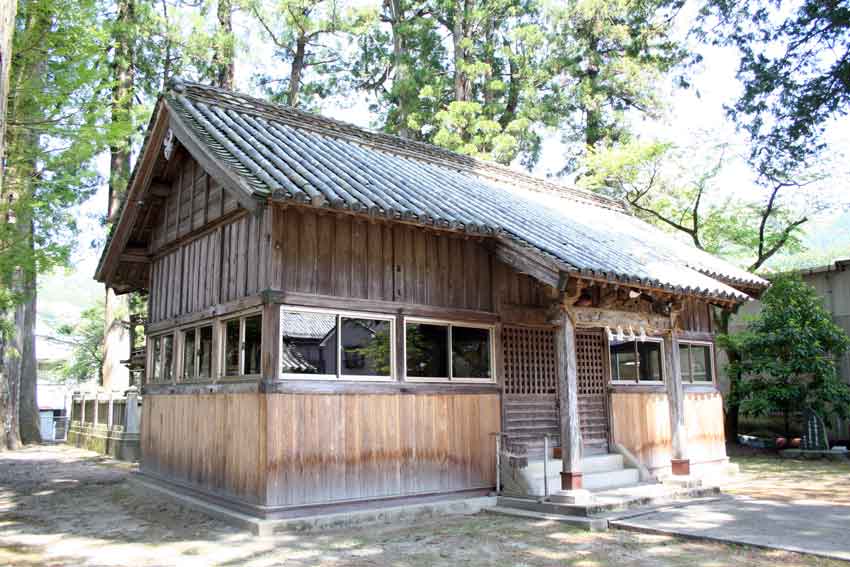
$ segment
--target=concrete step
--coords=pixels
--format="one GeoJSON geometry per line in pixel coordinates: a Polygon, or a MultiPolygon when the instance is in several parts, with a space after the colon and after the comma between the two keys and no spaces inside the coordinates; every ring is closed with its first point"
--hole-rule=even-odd
{"type": "Polygon", "coordinates": [[[583,474],[582,479],[582,487],[587,490],[593,491],[610,489],[635,485],[640,482],[640,475],[638,469],[622,469],[620,470],[583,474]]]}
{"type": "MultiPolygon", "coordinates": [[[[602,454],[600,455],[587,456],[582,459],[581,467],[583,475],[599,473],[615,472],[624,470],[624,461],[622,455],[618,454],[602,454]]],[[[527,469],[530,475],[542,477],[544,468],[542,459],[538,459],[529,461],[527,469]]],[[[550,478],[555,477],[559,478],[560,472],[562,468],[562,459],[549,459],[548,464],[548,469],[550,478]]]]}

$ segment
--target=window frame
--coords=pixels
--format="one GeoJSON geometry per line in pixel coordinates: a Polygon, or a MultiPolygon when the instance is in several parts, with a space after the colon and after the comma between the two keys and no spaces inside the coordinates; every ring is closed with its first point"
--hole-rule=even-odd
{"type": "MultiPolygon", "coordinates": [[[[146,340],[149,345],[148,352],[147,383],[152,384],[169,384],[176,382],[177,372],[177,358],[178,348],[176,335],[177,333],[173,330],[147,337],[146,340]],[[156,342],[159,342],[159,369],[164,376],[165,370],[165,356],[164,339],[170,335],[172,341],[171,372],[171,379],[167,380],[163,379],[163,375],[157,377],[155,360],[156,342]]],[[[182,344],[180,349],[182,352],[182,344]]]]}
{"type": "Polygon", "coordinates": [[[611,350],[612,342],[606,338],[609,370],[609,383],[614,386],[635,386],[646,385],[653,386],[664,385],[666,382],[668,370],[666,365],[665,346],[663,338],[647,336],[643,341],[639,339],[632,341],[625,341],[634,343],[635,356],[638,366],[636,369],[636,380],[614,380],[614,368],[611,350]],[[637,347],[638,342],[653,342],[660,344],[660,350],[659,354],[660,358],[660,369],[661,380],[640,380],[640,354],[637,347]]]}
{"type": "Polygon", "coordinates": [[[410,317],[404,316],[402,322],[403,343],[402,348],[402,379],[406,382],[439,383],[466,383],[493,384],[497,383],[496,374],[496,325],[492,324],[468,322],[453,320],[437,319],[418,317],[410,317]],[[409,376],[407,370],[407,350],[406,331],[408,323],[415,323],[432,325],[447,326],[447,363],[448,377],[427,377],[409,376]],[[452,330],[453,326],[481,329],[487,330],[489,335],[489,352],[490,378],[471,378],[467,377],[459,378],[453,377],[454,364],[453,355],[453,337],[452,330]]]}
{"type": "Polygon", "coordinates": [[[710,341],[682,339],[677,341],[678,350],[680,351],[680,372],[682,383],[684,384],[700,386],[712,386],[716,385],[715,355],[714,347],[714,343],[710,341]],[[692,350],[688,347],[690,368],[689,371],[690,379],[685,381],[685,375],[681,365],[681,347],[684,345],[690,347],[691,345],[708,347],[710,363],[708,368],[711,379],[704,381],[698,381],[694,380],[692,371],[693,363],[692,350]]]}
{"type": "MultiPolygon", "coordinates": [[[[218,343],[220,347],[218,376],[219,380],[238,380],[246,378],[258,378],[262,376],[262,355],[260,361],[260,366],[257,373],[249,374],[244,374],[245,366],[245,320],[254,317],[260,317],[260,350],[262,354],[263,342],[263,333],[262,310],[255,309],[249,311],[227,314],[217,319],[218,337],[218,343]],[[238,372],[234,374],[227,374],[226,364],[227,348],[227,338],[226,333],[227,323],[235,320],[239,320],[238,372]]],[[[214,341],[215,339],[215,328],[214,330],[214,341]]]]}
{"type": "Polygon", "coordinates": [[[396,370],[397,350],[397,318],[393,315],[368,312],[321,308],[303,307],[280,304],[280,323],[278,339],[278,369],[281,380],[302,380],[343,382],[344,381],[369,382],[397,382],[396,370]],[[284,328],[283,312],[309,313],[331,315],[335,316],[336,342],[336,374],[304,374],[285,372],[280,368],[281,354],[283,346],[284,328]],[[360,375],[344,374],[342,365],[343,357],[341,322],[343,318],[354,319],[367,319],[388,321],[390,325],[390,372],[389,376],[373,375],[360,375]]]}
{"type": "Polygon", "coordinates": [[[217,319],[212,319],[186,325],[177,329],[180,340],[179,349],[181,374],[177,377],[177,382],[198,383],[204,383],[214,380],[215,372],[214,364],[216,348],[216,339],[217,319]],[[200,344],[201,330],[207,328],[211,328],[210,359],[210,368],[209,375],[204,376],[200,375],[200,344]],[[195,336],[195,349],[193,365],[194,371],[194,378],[188,378],[185,374],[185,361],[186,333],[194,330],[195,336]]]}

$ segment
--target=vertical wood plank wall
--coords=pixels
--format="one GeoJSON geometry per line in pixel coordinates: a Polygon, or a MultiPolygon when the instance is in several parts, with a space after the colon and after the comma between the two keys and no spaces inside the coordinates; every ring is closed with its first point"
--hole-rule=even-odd
{"type": "Polygon", "coordinates": [[[257,293],[268,287],[266,263],[260,260],[268,256],[268,242],[263,236],[264,216],[244,214],[230,222],[190,240],[173,250],[154,259],[151,268],[151,287],[149,299],[149,320],[155,323],[257,293]]]}
{"type": "Polygon", "coordinates": [[[191,485],[203,491],[235,497],[254,504],[292,506],[494,487],[495,483],[495,449],[491,433],[500,430],[499,394],[242,394],[146,396],[142,424],[142,470],[191,485]]]}
{"type": "Polygon", "coordinates": [[[214,179],[206,173],[198,163],[188,155],[184,155],[175,173],[170,192],[166,198],[152,235],[150,252],[155,253],[163,247],[194,230],[198,229],[230,212],[235,211],[238,207],[237,200],[214,179]]]}
{"type": "Polygon", "coordinates": [[[684,405],[686,424],[688,432],[688,443],[689,457],[692,463],[705,463],[725,459],[726,455],[723,406],[722,395],[718,392],[686,392],[684,405]]]}
{"type": "Polygon", "coordinates": [[[265,495],[264,449],[266,440],[266,424],[262,395],[254,393],[238,394],[153,395],[144,397],[141,433],[142,459],[140,465],[141,470],[215,494],[234,497],[253,504],[261,504],[265,495]]]}
{"type": "Polygon", "coordinates": [[[713,332],[713,325],[712,310],[711,306],[707,303],[694,298],[686,298],[683,302],[678,321],[684,331],[688,332],[709,333],[713,332]]]}
{"type": "Polygon", "coordinates": [[[347,215],[321,214],[295,207],[283,208],[275,207],[273,213],[274,225],[271,288],[322,295],[391,301],[443,307],[492,311],[492,261],[490,252],[478,240],[446,233],[438,233],[407,225],[374,223],[347,215]]]}
{"type": "MultiPolygon", "coordinates": [[[[627,449],[644,465],[651,471],[670,466],[671,448],[670,417],[666,393],[644,392],[618,392],[611,393],[611,423],[613,440],[627,449]]],[[[688,432],[688,455],[692,465],[726,459],[722,398],[719,392],[685,392],[685,415],[688,432]]]]}

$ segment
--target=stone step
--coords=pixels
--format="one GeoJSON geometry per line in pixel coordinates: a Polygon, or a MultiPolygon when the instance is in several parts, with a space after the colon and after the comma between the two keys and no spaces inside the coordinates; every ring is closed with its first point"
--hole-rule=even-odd
{"type": "Polygon", "coordinates": [[[620,470],[583,474],[582,479],[582,487],[587,490],[604,490],[635,485],[640,482],[640,475],[638,469],[622,469],[620,470]]]}
{"type": "MultiPolygon", "coordinates": [[[[618,454],[603,454],[599,455],[587,456],[582,459],[581,465],[583,475],[597,473],[614,472],[624,470],[624,461],[622,455],[618,454]]],[[[562,459],[549,459],[548,464],[549,477],[555,476],[559,478],[562,467],[562,459]]],[[[543,472],[543,459],[530,461],[528,464],[528,472],[533,475],[538,476],[542,476],[543,472]]]]}

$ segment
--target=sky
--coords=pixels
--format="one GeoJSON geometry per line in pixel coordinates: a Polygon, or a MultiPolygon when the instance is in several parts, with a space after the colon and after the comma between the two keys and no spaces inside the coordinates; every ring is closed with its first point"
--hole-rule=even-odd
{"type": "MultiPolygon", "coordinates": [[[[730,48],[698,46],[704,60],[692,70],[692,88],[685,90],[669,88],[669,109],[659,120],[643,120],[634,125],[641,136],[673,141],[687,147],[697,146],[707,140],[733,141],[742,139],[726,116],[723,106],[735,100],[741,89],[735,75],[738,59],[736,50],[730,48]]],[[[80,312],[103,297],[103,288],[92,279],[101,250],[91,243],[102,243],[105,235],[97,218],[106,210],[107,194],[105,183],[94,196],[78,207],[76,213],[80,234],[73,258],[72,267],[42,278],[40,289],[38,334],[47,334],[55,323],[77,319],[80,312]]],[[[850,209],[850,167],[847,160],[835,159],[838,164],[832,181],[817,189],[835,205],[810,220],[809,231],[819,236],[812,242],[824,242],[822,232],[850,209]]],[[[246,49],[237,63],[236,89],[251,92],[252,77],[278,64],[268,43],[248,33],[246,26],[237,18],[235,29],[246,49]]],[[[374,126],[367,100],[358,95],[357,100],[331,101],[321,110],[324,115],[366,127],[374,126]]],[[[733,158],[727,164],[717,182],[729,195],[751,195],[756,191],[750,171],[742,158],[733,158]]],[[[556,132],[547,132],[541,157],[534,173],[541,175],[552,175],[562,168],[564,149],[556,132]]],[[[836,156],[850,154],[850,117],[845,116],[829,126],[826,138],[836,156]]],[[[108,156],[103,156],[98,165],[105,180],[108,172],[108,156]]],[[[680,16],[682,22],[687,22],[691,15],[685,13],[680,16]]],[[[747,150],[743,143],[738,146],[742,153],[747,150]]],[[[695,147],[695,160],[700,158],[699,150],[695,147]]]]}

